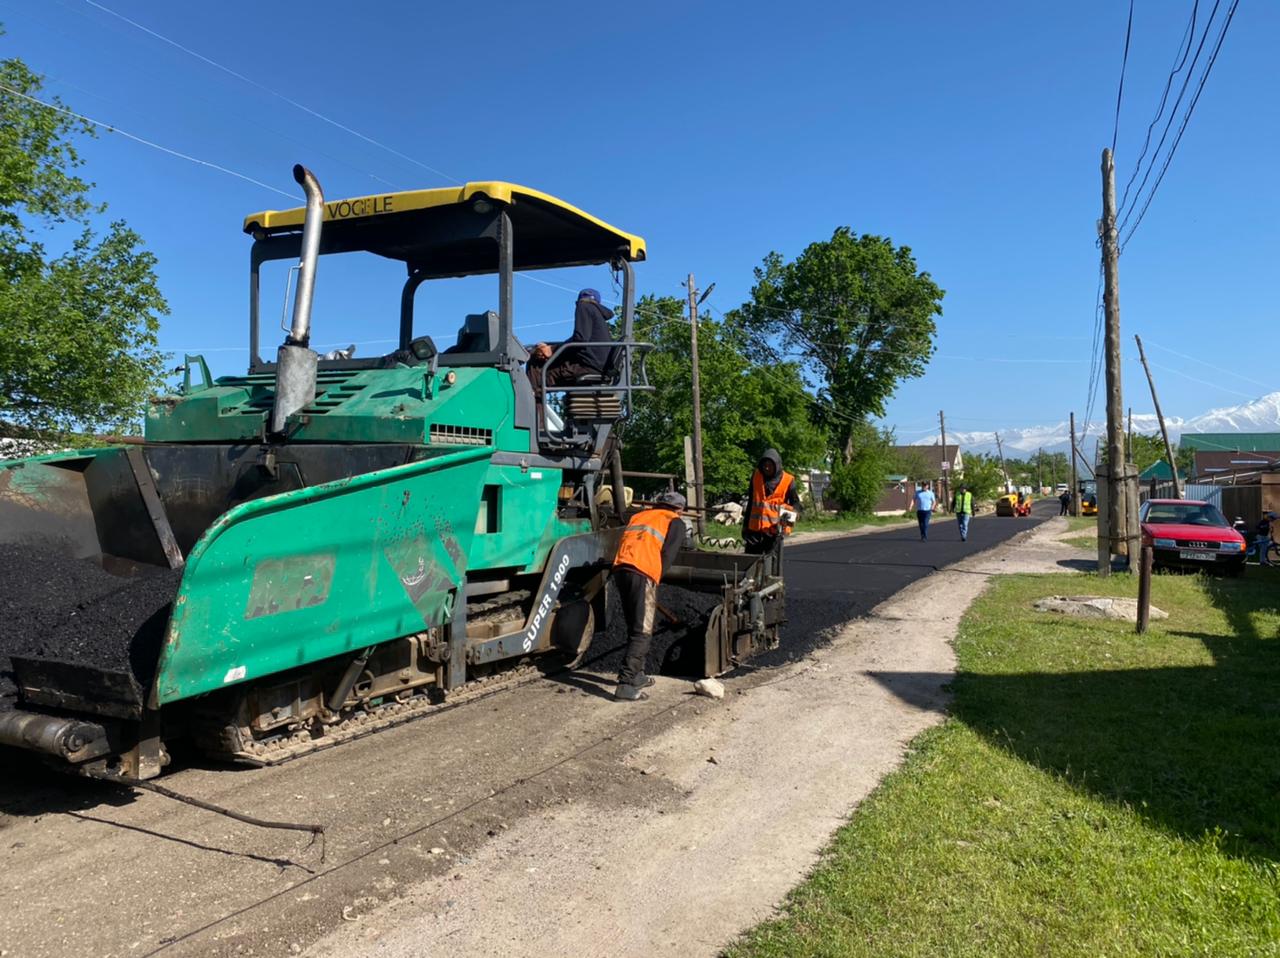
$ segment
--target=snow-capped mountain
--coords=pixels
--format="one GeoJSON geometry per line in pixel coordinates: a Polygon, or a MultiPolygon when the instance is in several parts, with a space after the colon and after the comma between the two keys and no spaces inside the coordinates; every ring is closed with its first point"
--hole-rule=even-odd
{"type": "MultiPolygon", "coordinates": [[[[1175,442],[1182,433],[1221,432],[1280,432],[1280,390],[1241,405],[1214,409],[1189,419],[1166,417],[1171,440],[1175,442]]],[[[1069,423],[1065,420],[1055,424],[1022,428],[999,429],[999,434],[1006,454],[1024,458],[1042,448],[1047,452],[1066,452],[1069,447],[1069,423]]],[[[995,431],[947,431],[948,444],[959,443],[965,452],[996,453],[995,431]]],[[[1092,438],[1105,435],[1105,421],[1095,421],[1086,426],[1078,420],[1076,424],[1078,442],[1083,435],[1082,449],[1088,456],[1092,449],[1092,438]]],[[[1150,434],[1158,432],[1158,422],[1154,413],[1134,413],[1133,426],[1135,432],[1150,434]]],[[[934,435],[915,441],[915,445],[931,445],[939,442],[939,435],[934,435]]]]}

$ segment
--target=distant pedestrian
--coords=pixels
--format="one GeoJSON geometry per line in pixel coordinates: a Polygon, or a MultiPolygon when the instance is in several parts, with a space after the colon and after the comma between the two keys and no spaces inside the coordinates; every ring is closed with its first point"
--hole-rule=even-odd
{"type": "Polygon", "coordinates": [[[972,494],[965,485],[959,485],[955,494],[951,506],[953,512],[956,516],[962,543],[967,540],[967,535],[971,518],[973,514],[973,498],[972,494]]]}
{"type": "Polygon", "coordinates": [[[1272,524],[1276,517],[1275,512],[1265,512],[1255,528],[1255,537],[1252,547],[1257,550],[1259,564],[1263,566],[1271,565],[1268,554],[1268,550],[1272,544],[1272,524]]]}
{"type": "Polygon", "coordinates": [[[1071,494],[1069,490],[1065,490],[1059,495],[1060,507],[1059,516],[1066,516],[1069,514],[1069,510],[1071,499],[1071,494]]]}
{"type": "Polygon", "coordinates": [[[915,494],[913,504],[916,514],[920,532],[921,541],[927,541],[928,535],[928,529],[932,512],[936,503],[936,498],[930,487],[930,482],[924,481],[915,494]]]}

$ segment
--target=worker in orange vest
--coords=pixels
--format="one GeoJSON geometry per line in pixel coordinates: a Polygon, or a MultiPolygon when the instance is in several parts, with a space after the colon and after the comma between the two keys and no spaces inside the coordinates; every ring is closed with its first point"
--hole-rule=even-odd
{"type": "Polygon", "coordinates": [[[645,509],[633,515],[623,533],[613,566],[614,579],[617,583],[628,628],[628,643],[614,696],[617,700],[634,701],[648,698],[643,689],[654,684],[654,679],[645,674],[644,667],[651,643],[657,606],[657,588],[664,572],[686,540],[687,530],[679,514],[686,506],[686,498],[672,490],[659,496],[655,507],[645,509]]]}
{"type": "Polygon", "coordinates": [[[783,470],[779,453],[771,447],[760,459],[752,476],[747,510],[744,515],[743,536],[745,551],[750,554],[763,554],[780,547],[783,537],[790,534],[798,516],[800,504],[796,481],[793,476],[783,470]]]}

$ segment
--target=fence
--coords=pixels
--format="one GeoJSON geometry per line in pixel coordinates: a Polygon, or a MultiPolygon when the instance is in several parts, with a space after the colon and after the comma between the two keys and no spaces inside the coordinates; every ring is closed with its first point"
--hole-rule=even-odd
{"type": "MultiPolygon", "coordinates": [[[[1218,508],[1230,522],[1241,517],[1252,529],[1261,518],[1263,499],[1263,486],[1258,484],[1250,485],[1220,485],[1209,483],[1188,483],[1184,485],[1183,498],[1209,502],[1218,508]]],[[[1146,483],[1140,490],[1141,501],[1153,498],[1176,498],[1172,481],[1146,483]]]]}

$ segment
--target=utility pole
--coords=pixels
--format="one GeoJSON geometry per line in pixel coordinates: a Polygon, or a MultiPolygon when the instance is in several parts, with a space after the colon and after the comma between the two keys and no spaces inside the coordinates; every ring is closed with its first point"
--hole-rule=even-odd
{"type": "Polygon", "coordinates": [[[994,435],[1001,464],[1002,473],[1004,477],[1004,493],[1009,493],[1009,478],[1003,455],[1001,441],[997,432],[994,435]]]}
{"type": "Polygon", "coordinates": [[[691,374],[693,413],[692,431],[696,527],[698,533],[704,532],[705,514],[705,492],[703,478],[703,458],[698,341],[697,294],[693,273],[689,273],[687,279],[687,285],[690,325],[691,347],[691,374]]]}
{"type": "Polygon", "coordinates": [[[1078,489],[1077,454],[1074,412],[1070,412],[1070,438],[1071,446],[1069,466],[1071,502],[1070,515],[1079,516],[1080,508],[1078,489]]]}
{"type": "Polygon", "coordinates": [[[1134,459],[1133,448],[1133,419],[1132,406],[1128,407],[1127,424],[1126,462],[1134,459]]]}
{"type": "Polygon", "coordinates": [[[1152,375],[1150,371],[1140,337],[1135,334],[1135,340],[1138,346],[1140,359],[1147,377],[1155,410],[1163,439],[1167,458],[1171,471],[1175,498],[1183,499],[1182,486],[1178,475],[1176,459],[1170,442],[1166,425],[1158,398],[1152,375]]]}
{"type": "MultiPolygon", "coordinates": [[[[1103,149],[1102,156],[1103,215],[1101,225],[1101,239],[1104,276],[1105,350],[1105,370],[1107,405],[1107,489],[1107,534],[1110,553],[1136,558],[1136,542],[1131,540],[1126,506],[1128,498],[1128,472],[1124,446],[1123,401],[1121,376],[1120,314],[1118,283],[1119,242],[1116,221],[1115,172],[1111,149],[1103,149]]],[[[1098,571],[1105,575],[1109,569],[1098,571]]]]}
{"type": "Polygon", "coordinates": [[[1043,447],[1038,449],[1037,460],[1037,495],[1044,488],[1043,481],[1043,447]]]}
{"type": "Polygon", "coordinates": [[[949,509],[951,500],[949,486],[950,468],[950,461],[947,455],[944,412],[940,410],[939,415],[942,452],[942,477],[944,500],[943,510],[949,509]]]}

